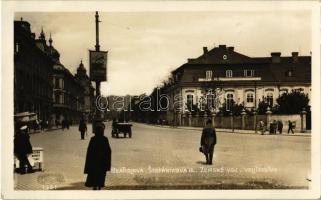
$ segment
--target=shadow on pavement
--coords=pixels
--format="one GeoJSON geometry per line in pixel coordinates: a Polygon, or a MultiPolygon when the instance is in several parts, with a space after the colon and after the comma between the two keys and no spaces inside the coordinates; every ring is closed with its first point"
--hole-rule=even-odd
{"type": "Polygon", "coordinates": [[[197,161],[196,163],[199,164],[206,165],[208,164],[204,161],[197,161]]]}

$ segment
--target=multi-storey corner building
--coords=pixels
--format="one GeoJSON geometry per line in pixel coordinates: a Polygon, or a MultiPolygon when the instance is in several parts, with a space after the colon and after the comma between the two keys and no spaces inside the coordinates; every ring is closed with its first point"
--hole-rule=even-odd
{"type": "Polygon", "coordinates": [[[54,62],[44,50],[39,48],[39,43],[43,42],[42,37],[38,40],[35,39],[35,34],[31,32],[30,25],[28,22],[22,20],[14,22],[14,113],[26,112],[27,111],[36,113],[39,119],[44,120],[49,120],[52,109],[52,92],[53,94],[51,78],[53,66],[54,62]]]}
{"type": "Polygon", "coordinates": [[[52,46],[53,41],[50,35],[48,45],[43,29],[38,38],[31,31],[29,23],[22,20],[14,22],[14,44],[15,48],[14,53],[15,57],[14,64],[14,91],[15,113],[24,112],[33,112],[37,113],[38,118],[42,120],[47,120],[53,125],[60,122],[64,119],[77,123],[85,111],[84,103],[85,101],[85,88],[75,78],[72,74],[60,61],[60,53],[52,46]]]}
{"type": "Polygon", "coordinates": [[[214,109],[218,109],[217,106],[225,103],[227,111],[233,102],[244,105],[249,110],[258,107],[259,102],[264,101],[270,104],[271,107],[275,105],[277,99],[283,92],[291,92],[292,89],[298,89],[311,96],[311,56],[299,56],[297,52],[292,52],[292,56],[283,56],[278,52],[271,53],[271,57],[250,57],[234,51],[234,47],[228,47],[225,45],[220,45],[208,51],[207,47],[203,47],[203,54],[197,58],[187,60],[189,61],[172,72],[171,76],[164,87],[170,98],[170,109],[167,113],[168,120],[172,120],[176,117],[178,117],[187,110],[187,106],[193,104],[201,105],[200,101],[207,101],[214,102],[217,97],[219,104],[213,105],[214,109]],[[182,103],[182,112],[174,112],[175,100],[179,96],[182,103]],[[208,91],[215,91],[213,97],[213,92],[208,91]]]}

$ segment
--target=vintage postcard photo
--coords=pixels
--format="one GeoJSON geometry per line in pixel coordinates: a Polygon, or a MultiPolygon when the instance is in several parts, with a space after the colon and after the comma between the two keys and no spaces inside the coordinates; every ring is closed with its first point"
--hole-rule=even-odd
{"type": "Polygon", "coordinates": [[[317,1],[294,2],[241,1],[219,2],[167,2],[163,1],[147,2],[53,2],[7,2],[3,3],[2,14],[3,45],[2,82],[2,147],[7,151],[2,151],[2,198],[111,198],[116,199],[137,198],[182,198],[317,198],[320,193],[320,126],[319,121],[320,105],[320,9],[317,1]]]}

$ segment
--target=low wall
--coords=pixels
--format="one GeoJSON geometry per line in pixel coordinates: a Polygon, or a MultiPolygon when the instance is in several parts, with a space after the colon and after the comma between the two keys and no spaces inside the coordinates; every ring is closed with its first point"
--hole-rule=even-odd
{"type": "Polygon", "coordinates": [[[305,118],[301,114],[289,115],[273,115],[269,114],[263,115],[254,115],[232,116],[198,116],[186,114],[181,119],[182,124],[177,124],[180,125],[198,127],[204,127],[204,120],[212,119],[213,124],[217,128],[234,129],[255,130],[259,130],[259,121],[263,121],[267,129],[269,129],[270,125],[273,121],[281,121],[283,124],[283,132],[286,132],[288,129],[288,120],[294,122],[295,126],[294,131],[298,132],[300,131],[305,132],[306,128],[305,118]]]}

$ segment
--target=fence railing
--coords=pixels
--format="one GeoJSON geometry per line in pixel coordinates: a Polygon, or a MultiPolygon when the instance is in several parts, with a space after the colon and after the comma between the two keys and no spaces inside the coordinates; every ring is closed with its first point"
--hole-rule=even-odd
{"type": "Polygon", "coordinates": [[[231,129],[234,131],[234,129],[251,130],[259,131],[260,126],[260,122],[264,122],[263,123],[266,129],[270,129],[271,124],[278,122],[283,124],[283,129],[288,129],[289,120],[290,121],[297,126],[293,127],[298,131],[302,132],[306,132],[306,111],[302,110],[301,114],[287,115],[276,115],[272,114],[272,112],[268,110],[265,115],[259,115],[254,112],[253,115],[249,115],[244,112],[242,112],[241,116],[235,116],[231,113],[229,116],[225,116],[213,114],[207,115],[206,113],[202,115],[193,115],[189,112],[182,113],[178,114],[176,120],[176,124],[181,126],[204,127],[207,120],[211,120],[214,127],[218,128],[231,129]]]}

